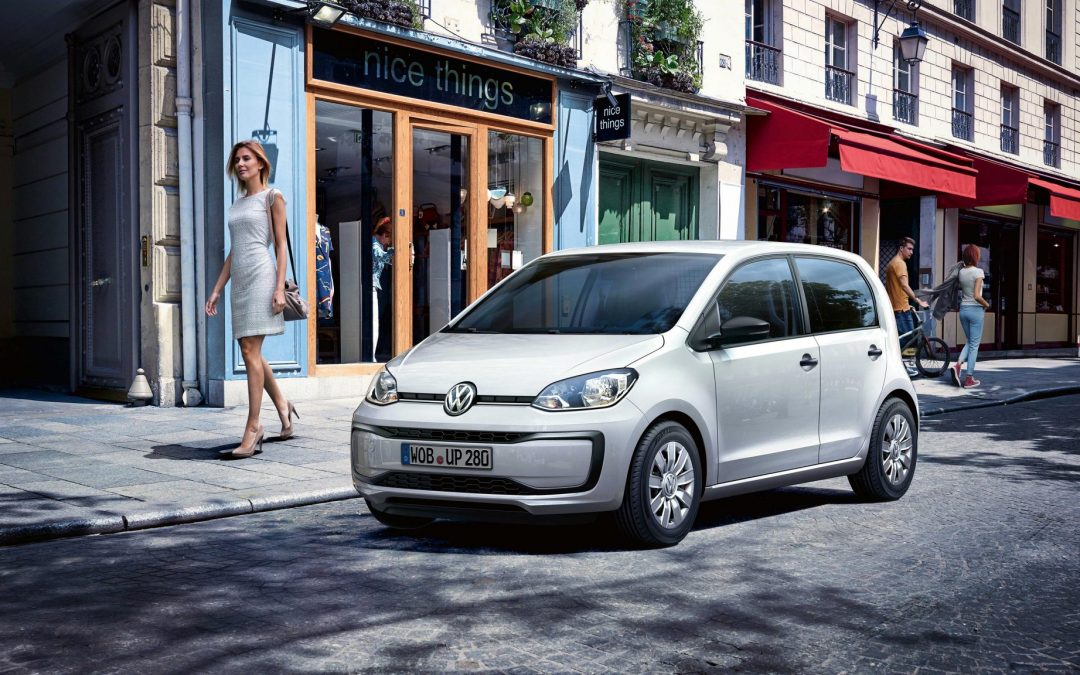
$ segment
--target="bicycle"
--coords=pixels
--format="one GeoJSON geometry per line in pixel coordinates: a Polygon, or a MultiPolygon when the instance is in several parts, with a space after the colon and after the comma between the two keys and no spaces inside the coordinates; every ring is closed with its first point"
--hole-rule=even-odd
{"type": "Polygon", "coordinates": [[[914,330],[900,335],[902,358],[914,357],[915,367],[922,376],[936,378],[945,373],[949,366],[950,354],[949,349],[945,341],[939,338],[926,335],[924,328],[925,321],[921,311],[914,311],[914,330]]]}

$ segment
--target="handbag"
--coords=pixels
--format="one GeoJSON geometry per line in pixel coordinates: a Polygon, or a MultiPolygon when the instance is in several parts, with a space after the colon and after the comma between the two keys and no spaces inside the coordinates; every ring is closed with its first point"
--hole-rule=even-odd
{"type": "MultiPolygon", "coordinates": [[[[309,310],[307,301],[302,296],[295,280],[297,277],[294,259],[286,220],[286,238],[291,270],[293,277],[285,279],[284,292],[285,305],[283,311],[283,316],[285,321],[307,320],[309,310]]],[[[269,196],[267,202],[267,212],[269,221],[273,230],[269,196]]]]}

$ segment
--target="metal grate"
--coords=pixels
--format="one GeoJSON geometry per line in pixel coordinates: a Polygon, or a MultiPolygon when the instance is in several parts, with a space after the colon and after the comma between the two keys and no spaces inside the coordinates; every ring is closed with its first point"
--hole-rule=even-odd
{"type": "Polygon", "coordinates": [[[1004,39],[1016,44],[1020,44],[1020,14],[1017,12],[1008,8],[1003,8],[1003,25],[1002,34],[1004,39]]]}
{"type": "Polygon", "coordinates": [[[1019,129],[1002,124],[1001,127],[1001,151],[1014,154],[1019,154],[1019,129]]]}
{"type": "Polygon", "coordinates": [[[893,113],[894,119],[913,125],[917,125],[918,96],[914,94],[896,89],[894,90],[893,113]]]}
{"type": "Polygon", "coordinates": [[[389,472],[372,481],[377,486],[417,490],[479,494],[520,495],[537,494],[536,490],[509,479],[498,477],[471,476],[404,472],[389,472]]]}
{"type": "Polygon", "coordinates": [[[479,443],[515,443],[531,434],[520,432],[472,431],[468,430],[412,428],[400,427],[381,427],[381,429],[393,438],[411,440],[442,441],[449,441],[479,443]]]}
{"type": "Polygon", "coordinates": [[[1058,143],[1046,140],[1044,143],[1044,164],[1048,166],[1057,167],[1059,166],[1060,156],[1060,147],[1058,143]]]}
{"type": "Polygon", "coordinates": [[[746,78],[753,80],[778,85],[781,56],[781,50],[769,45],[747,39],[746,44],[746,78]]]}
{"type": "Polygon", "coordinates": [[[825,94],[827,99],[834,101],[851,105],[852,101],[854,72],[833,66],[826,66],[825,79],[825,94]]]}
{"type": "Polygon", "coordinates": [[[879,244],[879,269],[878,271],[880,280],[884,283],[886,276],[886,270],[889,263],[899,252],[899,242],[894,239],[882,240],[879,244]]]}
{"type": "Polygon", "coordinates": [[[954,137],[965,140],[972,140],[973,136],[973,118],[972,114],[965,111],[954,108],[952,112],[952,133],[954,137]]]}
{"type": "Polygon", "coordinates": [[[972,0],[954,0],[954,13],[960,17],[970,21],[974,21],[973,4],[972,0]]]}
{"type": "Polygon", "coordinates": [[[1061,39],[1059,35],[1052,31],[1046,30],[1046,59],[1057,64],[1061,65],[1061,39]]]}

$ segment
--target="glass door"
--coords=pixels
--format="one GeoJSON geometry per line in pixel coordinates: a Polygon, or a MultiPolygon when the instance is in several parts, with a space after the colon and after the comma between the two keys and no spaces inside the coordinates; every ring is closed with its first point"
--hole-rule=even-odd
{"type": "Polygon", "coordinates": [[[470,289],[468,279],[468,237],[473,216],[469,212],[470,182],[470,149],[473,134],[434,127],[412,126],[412,247],[411,251],[412,303],[412,343],[418,343],[444,326],[468,304],[470,289]]]}

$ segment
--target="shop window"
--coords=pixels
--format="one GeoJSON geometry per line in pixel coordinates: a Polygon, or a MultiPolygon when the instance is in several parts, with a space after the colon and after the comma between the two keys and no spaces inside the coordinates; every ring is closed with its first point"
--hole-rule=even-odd
{"type": "Polygon", "coordinates": [[[857,243],[855,235],[857,206],[855,202],[830,196],[809,195],[774,186],[759,187],[759,215],[758,238],[764,240],[815,244],[854,252],[857,243]]]}
{"type": "Polygon", "coordinates": [[[356,363],[388,360],[392,347],[392,283],[393,245],[390,226],[393,189],[393,122],[391,113],[317,100],[315,114],[315,184],[316,224],[311,243],[316,278],[316,362],[324,364],[356,363]]]}
{"type": "Polygon", "coordinates": [[[985,222],[961,221],[959,227],[959,247],[957,253],[957,260],[962,260],[964,248],[969,244],[975,244],[980,250],[980,256],[978,267],[982,269],[984,274],[982,293],[983,297],[989,304],[990,308],[996,307],[995,301],[998,291],[997,286],[998,280],[996,272],[998,266],[992,256],[1000,245],[999,226],[993,226],[985,222]]]}
{"type": "Polygon", "coordinates": [[[543,140],[538,138],[491,131],[488,135],[487,278],[490,287],[542,253],[544,208],[543,199],[543,140]]]}
{"type": "Polygon", "coordinates": [[[1068,292],[1072,254],[1072,236],[1055,232],[1041,227],[1038,233],[1036,279],[1036,311],[1042,313],[1068,313],[1069,303],[1068,292]]]}

